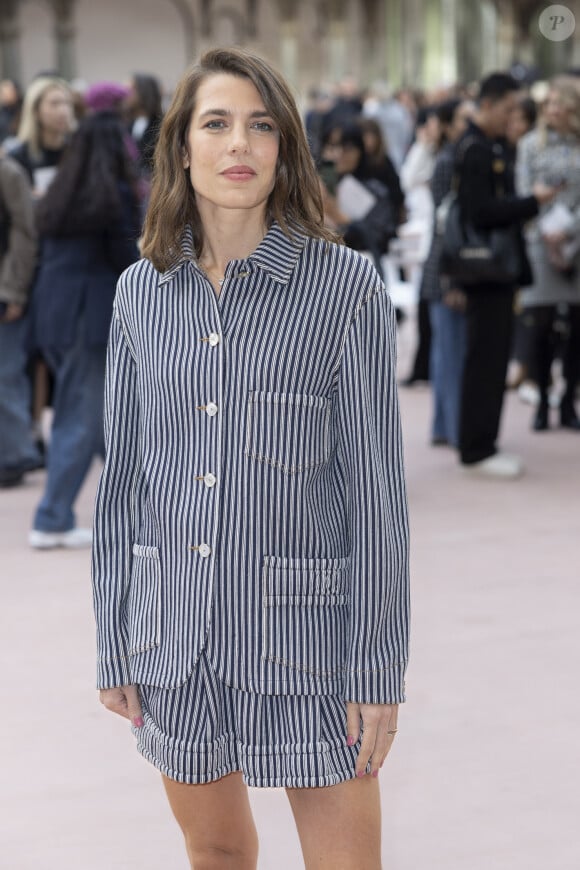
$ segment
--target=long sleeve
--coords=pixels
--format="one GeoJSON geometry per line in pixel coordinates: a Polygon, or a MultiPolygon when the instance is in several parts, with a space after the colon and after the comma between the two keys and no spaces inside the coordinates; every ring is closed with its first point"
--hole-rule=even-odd
{"type": "Polygon", "coordinates": [[[29,183],[25,173],[18,164],[5,162],[0,172],[0,187],[5,212],[9,217],[8,245],[0,270],[0,297],[2,301],[19,304],[26,303],[36,263],[37,246],[32,199],[29,183]]]}
{"type": "Polygon", "coordinates": [[[97,627],[98,688],[107,688],[131,683],[127,651],[127,628],[124,615],[124,601],[128,588],[132,559],[133,530],[135,523],[136,492],[139,476],[139,409],[136,382],[136,368],[117,311],[113,317],[107,355],[107,368],[105,390],[105,423],[106,459],[96,497],[92,573],[93,579],[93,596],[97,627]]]}
{"type": "Polygon", "coordinates": [[[338,455],[346,480],[351,541],[351,588],[349,650],[346,678],[346,700],[363,703],[398,703],[404,701],[404,674],[408,656],[409,604],[408,553],[409,539],[401,430],[395,378],[396,334],[394,312],[386,290],[380,286],[362,306],[351,325],[343,350],[338,392],[338,455]]]}
{"type": "Polygon", "coordinates": [[[478,143],[474,143],[466,150],[460,173],[459,197],[463,214],[473,221],[474,226],[484,229],[508,226],[534,217],[538,212],[538,202],[534,196],[521,197],[510,195],[499,197],[494,194],[493,170],[491,163],[492,156],[490,151],[478,143]]]}

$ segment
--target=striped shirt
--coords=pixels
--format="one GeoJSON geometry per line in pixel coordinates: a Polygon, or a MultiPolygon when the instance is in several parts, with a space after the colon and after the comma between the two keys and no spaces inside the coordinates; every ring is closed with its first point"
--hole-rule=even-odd
{"type": "Polygon", "coordinates": [[[229,262],[219,298],[195,261],[190,237],[186,239],[181,260],[163,274],[143,259],[126,270],[119,280],[108,352],[105,419],[107,454],[97,494],[93,559],[93,582],[97,629],[99,688],[135,683],[174,688],[187,680],[203,648],[220,678],[234,688],[268,694],[342,693],[346,700],[370,703],[403,702],[408,642],[408,527],[400,424],[395,377],[395,324],[390,299],[372,264],[350,249],[301,235],[286,236],[276,222],[250,257],[229,262]]]}

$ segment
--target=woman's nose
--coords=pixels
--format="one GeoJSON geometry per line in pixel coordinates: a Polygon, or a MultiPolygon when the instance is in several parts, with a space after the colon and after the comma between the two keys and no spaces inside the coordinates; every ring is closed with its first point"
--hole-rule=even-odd
{"type": "Polygon", "coordinates": [[[244,152],[249,150],[249,142],[247,128],[243,125],[235,125],[232,130],[229,146],[229,150],[233,152],[244,152]]]}

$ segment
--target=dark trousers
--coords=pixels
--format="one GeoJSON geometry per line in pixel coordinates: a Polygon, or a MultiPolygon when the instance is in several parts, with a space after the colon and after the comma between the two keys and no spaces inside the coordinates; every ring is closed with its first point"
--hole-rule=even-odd
{"type": "Polygon", "coordinates": [[[481,461],[495,454],[505,387],[505,380],[511,345],[514,288],[478,287],[469,290],[466,313],[466,351],[461,392],[461,402],[459,432],[459,450],[461,462],[467,465],[481,461]]]}
{"type": "MultiPolygon", "coordinates": [[[[531,347],[534,370],[540,391],[540,401],[545,405],[548,401],[548,391],[551,380],[551,370],[556,348],[556,338],[554,326],[558,313],[556,306],[535,306],[529,308],[526,312],[531,322],[531,347]]],[[[562,351],[563,374],[566,382],[566,388],[562,400],[564,405],[573,403],[576,389],[580,378],[580,305],[570,305],[567,319],[567,332],[562,351]]]]}

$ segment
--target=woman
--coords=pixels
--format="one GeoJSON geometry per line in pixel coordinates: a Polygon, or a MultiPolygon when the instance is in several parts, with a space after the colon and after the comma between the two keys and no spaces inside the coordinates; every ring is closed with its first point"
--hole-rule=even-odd
{"type": "Polygon", "coordinates": [[[140,752],[161,771],[171,807],[183,831],[191,866],[216,866],[216,855],[240,870],[257,867],[257,840],[245,786],[286,787],[308,867],[380,868],[379,770],[393,742],[407,656],[407,522],[394,368],[394,320],[387,293],[370,262],[334,242],[324,227],[320,190],[298,111],[287,85],[263,60],[237,49],[208,52],[181,80],[162,126],[140,262],[119,281],[109,349],[106,412],[107,456],[97,496],[93,569],[101,699],[107,708],[131,720],[140,752]]]}
{"type": "Polygon", "coordinates": [[[23,104],[18,136],[19,144],[10,152],[10,156],[22,165],[28,174],[36,196],[43,195],[52,179],[74,125],[74,118],[72,93],[67,83],[58,77],[43,76],[34,80],[26,91],[23,104]]]}
{"type": "MultiPolygon", "coordinates": [[[[442,143],[442,132],[435,106],[420,108],[418,112],[415,139],[402,166],[400,176],[401,184],[405,193],[409,224],[412,228],[412,234],[417,238],[417,249],[414,253],[414,264],[418,266],[421,273],[431,243],[434,207],[430,187],[437,153],[442,143]]],[[[418,382],[430,380],[431,333],[428,305],[424,300],[419,299],[417,315],[418,341],[410,374],[403,382],[403,386],[411,386],[418,382]]]]}
{"type": "Polygon", "coordinates": [[[397,213],[386,184],[377,175],[367,157],[362,132],[357,124],[339,129],[335,146],[335,165],[337,180],[334,197],[325,187],[323,191],[325,212],[328,225],[340,231],[345,243],[355,250],[368,252],[373,256],[377,270],[381,269],[380,257],[387,252],[389,241],[396,235],[397,213]]]}
{"type": "Polygon", "coordinates": [[[380,125],[374,118],[361,118],[359,125],[362,133],[364,146],[369,166],[375,178],[383,182],[388,189],[392,204],[395,211],[397,225],[406,219],[405,204],[405,198],[400,183],[398,174],[388,154],[380,125]]]}
{"type": "MultiPolygon", "coordinates": [[[[431,442],[434,446],[445,445],[457,446],[458,438],[460,393],[465,341],[464,293],[459,289],[442,285],[439,270],[441,250],[441,236],[434,232],[430,250],[424,266],[420,288],[420,300],[428,306],[431,326],[430,370],[432,383],[434,410],[431,434],[431,442]]],[[[452,98],[438,106],[437,113],[442,133],[442,143],[437,155],[431,183],[431,191],[435,208],[439,207],[451,190],[455,157],[455,146],[467,127],[467,121],[473,109],[473,103],[452,98]]]]}
{"type": "Polygon", "coordinates": [[[526,237],[535,282],[521,293],[521,304],[532,323],[530,349],[531,360],[538,382],[540,399],[532,424],[533,431],[546,431],[549,427],[549,408],[548,395],[553,357],[553,327],[559,306],[566,305],[568,309],[568,335],[564,350],[563,371],[566,384],[560,403],[560,425],[580,432],[580,421],[574,405],[575,392],[580,378],[580,83],[574,77],[562,76],[553,79],[538,129],[531,132],[520,141],[516,169],[519,192],[526,196],[538,181],[561,188],[553,203],[542,207],[539,216],[528,225],[526,237]]]}
{"type": "MultiPolygon", "coordinates": [[[[72,93],[66,81],[54,76],[39,76],[26,89],[18,131],[18,143],[9,153],[25,170],[29,178],[34,198],[39,199],[43,196],[54,176],[68,140],[75,125],[72,93]]],[[[37,356],[30,359],[29,368],[32,384],[33,427],[37,450],[42,458],[46,454],[42,428],[42,418],[45,407],[50,404],[54,386],[45,361],[37,356]]]]}
{"type": "Polygon", "coordinates": [[[124,269],[139,257],[135,241],[138,235],[137,206],[122,126],[115,114],[99,113],[83,120],[62,159],[56,178],[37,208],[37,224],[42,242],[38,274],[33,291],[36,340],[55,378],[54,413],[48,458],[45,492],[37,509],[29,539],[30,546],[40,549],[59,547],[72,548],[91,545],[91,530],[76,528],[73,506],[94,456],[103,453],[103,394],[106,345],[117,278],[124,269]]]}
{"type": "Polygon", "coordinates": [[[126,99],[126,107],[130,116],[131,128],[131,134],[138,147],[141,170],[149,178],[153,167],[153,156],[162,118],[162,92],[158,81],[154,76],[143,74],[135,74],[131,81],[129,93],[126,99]]]}

